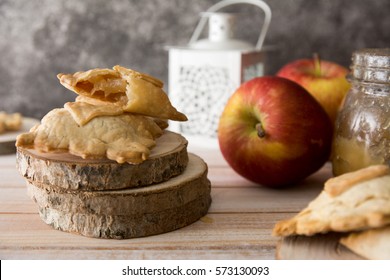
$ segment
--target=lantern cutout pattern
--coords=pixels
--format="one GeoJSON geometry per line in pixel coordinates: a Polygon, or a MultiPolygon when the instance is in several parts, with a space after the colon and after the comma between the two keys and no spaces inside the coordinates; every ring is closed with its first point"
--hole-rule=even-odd
{"type": "Polygon", "coordinates": [[[210,7],[206,12],[201,14],[201,18],[187,46],[183,47],[169,47],[169,96],[176,108],[187,115],[188,121],[180,124],[170,123],[172,130],[181,133],[192,143],[213,147],[217,147],[217,130],[219,118],[230,96],[241,83],[264,74],[265,53],[262,47],[271,19],[271,10],[265,2],[258,0],[224,0],[210,7]],[[225,7],[234,4],[252,4],[262,9],[265,15],[264,22],[256,46],[234,38],[234,31],[236,15],[231,13],[216,12],[225,7]],[[209,28],[208,38],[198,40],[208,20],[209,28]]]}

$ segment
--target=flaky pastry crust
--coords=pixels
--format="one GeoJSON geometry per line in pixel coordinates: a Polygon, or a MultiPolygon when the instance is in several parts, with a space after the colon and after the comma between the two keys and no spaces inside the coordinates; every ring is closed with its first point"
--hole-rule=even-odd
{"type": "MultiPolygon", "coordinates": [[[[367,176],[367,169],[363,169],[356,173],[352,177],[361,177],[360,181],[353,180],[355,184],[351,185],[347,182],[340,185],[349,186],[346,188],[342,187],[343,191],[330,193],[325,190],[304,209],[294,217],[288,220],[282,221],[276,224],[273,230],[273,234],[277,236],[300,235],[313,235],[317,233],[325,233],[330,231],[343,232],[362,230],[370,228],[378,228],[390,224],[390,175],[382,170],[390,167],[384,165],[381,169],[383,173],[378,173],[377,177],[367,176]]],[[[343,179],[351,181],[351,176],[344,176],[336,180],[339,184],[343,179]]]]}
{"type": "Polygon", "coordinates": [[[141,162],[148,158],[150,151],[156,144],[155,139],[163,134],[163,132],[153,119],[139,115],[128,114],[124,114],[117,116],[103,116],[95,117],[83,126],[78,125],[67,109],[62,108],[52,110],[42,119],[41,124],[32,128],[29,133],[20,134],[17,138],[16,147],[30,148],[43,152],[67,152],[85,159],[106,158],[122,163],[126,162],[136,164],[141,162]]]}
{"type": "Polygon", "coordinates": [[[151,76],[117,65],[110,69],[94,69],[84,72],[77,72],[73,74],[59,74],[57,75],[62,85],[80,95],[112,103],[120,107],[124,112],[135,113],[157,118],[174,120],[179,121],[186,121],[187,119],[185,115],[175,109],[172,105],[167,95],[162,89],[163,83],[159,80],[151,76]]]}

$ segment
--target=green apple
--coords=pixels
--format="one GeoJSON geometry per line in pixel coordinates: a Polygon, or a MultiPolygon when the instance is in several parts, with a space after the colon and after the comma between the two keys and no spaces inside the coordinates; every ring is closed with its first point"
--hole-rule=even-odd
{"type": "Polygon", "coordinates": [[[253,79],[242,84],[230,98],[220,118],[218,130],[219,143],[222,154],[231,167],[240,175],[250,180],[263,185],[276,187],[294,184],[302,180],[319,169],[328,159],[331,151],[332,133],[333,128],[328,116],[320,104],[301,86],[289,80],[279,77],[270,77],[266,76],[253,79]]]}
{"type": "Polygon", "coordinates": [[[334,125],[340,107],[344,98],[351,86],[345,78],[349,71],[344,67],[336,63],[319,59],[319,58],[316,54],[313,59],[300,59],[287,64],[278,71],[276,75],[282,77],[289,79],[303,86],[309,93],[313,95],[316,99],[323,107],[334,125]]]}

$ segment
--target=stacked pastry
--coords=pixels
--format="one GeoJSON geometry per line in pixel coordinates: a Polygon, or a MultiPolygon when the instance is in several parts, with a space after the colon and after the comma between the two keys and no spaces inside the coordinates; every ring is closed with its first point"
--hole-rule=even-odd
{"type": "Polygon", "coordinates": [[[368,259],[390,259],[390,169],[388,165],[375,165],[353,172],[329,179],[325,184],[324,190],[304,209],[293,218],[277,223],[273,232],[275,236],[286,236],[299,235],[310,236],[321,233],[336,232],[344,233],[344,237],[340,238],[339,242],[357,254],[368,259]]]}
{"type": "Polygon", "coordinates": [[[63,108],[58,108],[51,111],[30,132],[19,135],[17,139],[17,167],[27,181],[28,193],[38,206],[40,217],[48,224],[59,230],[78,233],[89,237],[110,238],[128,238],[152,235],[169,231],[185,226],[197,220],[207,213],[211,201],[210,194],[210,184],[207,178],[207,166],[204,161],[195,155],[187,153],[187,140],[180,135],[167,130],[168,120],[181,121],[187,120],[186,116],[174,108],[162,88],[164,83],[153,77],[118,65],[110,69],[97,69],[71,74],[59,74],[58,77],[62,85],[78,94],[75,102],[67,102],[63,108]]]}

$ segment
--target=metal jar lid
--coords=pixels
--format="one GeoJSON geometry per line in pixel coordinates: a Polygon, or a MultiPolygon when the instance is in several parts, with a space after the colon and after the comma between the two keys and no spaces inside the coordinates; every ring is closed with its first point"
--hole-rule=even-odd
{"type": "Polygon", "coordinates": [[[357,51],[353,53],[352,57],[351,74],[354,79],[360,80],[368,82],[381,83],[390,83],[390,48],[385,48],[381,49],[362,49],[357,51]]]}

